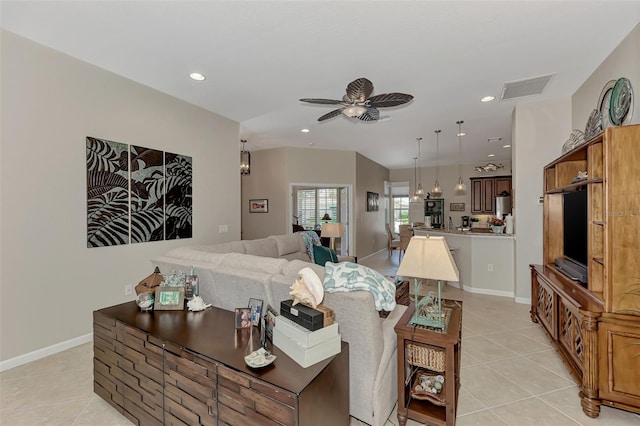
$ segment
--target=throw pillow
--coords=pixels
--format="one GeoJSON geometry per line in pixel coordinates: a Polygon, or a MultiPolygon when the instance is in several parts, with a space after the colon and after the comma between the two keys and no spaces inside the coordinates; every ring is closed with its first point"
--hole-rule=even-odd
{"type": "Polygon", "coordinates": [[[329,293],[355,291],[365,290],[371,293],[374,299],[375,306],[378,311],[382,310],[391,311],[395,308],[395,284],[388,280],[381,274],[374,270],[364,266],[349,262],[344,262],[335,264],[329,263],[325,267],[325,276],[323,284],[325,291],[329,293]]]}
{"type": "Polygon", "coordinates": [[[315,245],[313,247],[313,254],[314,262],[319,265],[324,266],[328,262],[332,262],[337,263],[338,259],[335,252],[329,248],[323,246],[315,245]]]}

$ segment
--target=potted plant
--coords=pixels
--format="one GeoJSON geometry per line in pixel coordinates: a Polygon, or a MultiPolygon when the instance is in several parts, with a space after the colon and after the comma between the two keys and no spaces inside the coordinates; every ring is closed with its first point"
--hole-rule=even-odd
{"type": "Polygon", "coordinates": [[[503,220],[498,218],[492,218],[489,223],[489,224],[491,228],[494,233],[502,233],[504,229],[504,225],[505,225],[503,220]]]}

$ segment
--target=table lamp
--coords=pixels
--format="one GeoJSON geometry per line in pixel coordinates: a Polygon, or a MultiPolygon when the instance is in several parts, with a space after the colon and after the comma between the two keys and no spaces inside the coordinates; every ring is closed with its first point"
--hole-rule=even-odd
{"type": "Polygon", "coordinates": [[[343,233],[343,223],[322,223],[321,233],[322,237],[330,237],[330,248],[335,251],[335,237],[341,237],[343,233]]]}
{"type": "Polygon", "coordinates": [[[415,236],[411,238],[397,273],[402,276],[414,277],[415,305],[415,311],[410,321],[411,325],[420,325],[443,329],[446,325],[443,316],[441,294],[441,281],[459,281],[459,272],[444,237],[426,236],[415,236]],[[420,298],[420,291],[423,284],[422,279],[430,279],[437,280],[437,296],[431,292],[427,295],[420,298]]]}

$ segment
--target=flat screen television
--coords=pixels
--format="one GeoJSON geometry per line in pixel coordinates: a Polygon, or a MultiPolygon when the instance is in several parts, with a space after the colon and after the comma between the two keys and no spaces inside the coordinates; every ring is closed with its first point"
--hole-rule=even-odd
{"type": "Polygon", "coordinates": [[[586,278],[588,262],[588,223],[587,219],[588,215],[587,193],[586,189],[578,191],[568,192],[563,195],[563,259],[571,263],[564,262],[564,273],[586,285],[587,280],[586,278]]]}

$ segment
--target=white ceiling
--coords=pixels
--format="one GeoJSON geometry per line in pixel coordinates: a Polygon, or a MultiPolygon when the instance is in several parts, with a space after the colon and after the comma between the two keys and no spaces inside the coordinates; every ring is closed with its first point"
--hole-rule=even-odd
{"type": "Polygon", "coordinates": [[[499,1],[374,1],[1,1],[0,9],[3,28],[241,123],[240,138],[248,140],[248,150],[285,146],[354,150],[391,169],[412,168],[417,154],[417,137],[422,137],[422,166],[435,165],[435,129],[441,129],[439,165],[458,163],[457,120],[464,120],[463,129],[469,134],[462,139],[463,163],[470,164],[511,159],[511,151],[500,146],[511,142],[511,114],[516,103],[570,97],[606,57],[640,21],[640,1],[561,1],[541,2],[499,1]],[[298,102],[305,97],[341,99],[349,82],[363,76],[374,83],[374,94],[399,91],[416,97],[407,105],[380,110],[391,119],[367,123],[340,116],[319,124],[316,119],[335,107],[298,102]],[[504,83],[552,73],[556,74],[542,94],[502,102],[498,100],[504,83]],[[208,76],[205,82],[195,82],[187,76],[195,70],[208,76]],[[494,102],[482,103],[478,100],[486,95],[497,96],[494,102]],[[501,142],[488,143],[488,138],[502,138],[501,142]],[[311,129],[310,133],[300,133],[301,128],[311,129]]]}

